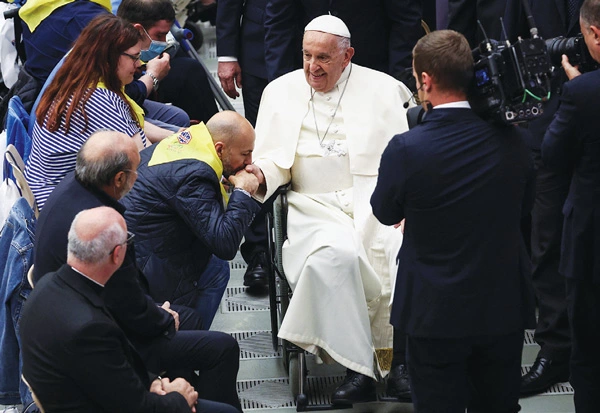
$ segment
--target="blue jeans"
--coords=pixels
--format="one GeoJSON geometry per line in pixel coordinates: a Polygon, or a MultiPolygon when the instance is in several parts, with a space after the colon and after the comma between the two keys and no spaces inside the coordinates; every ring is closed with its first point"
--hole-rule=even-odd
{"type": "Polygon", "coordinates": [[[19,198],[12,208],[6,221],[0,233],[0,263],[5,263],[0,281],[0,404],[8,405],[22,403],[26,406],[32,399],[27,387],[20,379],[22,367],[22,360],[20,354],[19,322],[23,305],[31,290],[30,286],[27,280],[27,273],[33,261],[33,244],[36,220],[32,210],[24,198],[19,198]]]}
{"type": "Polygon", "coordinates": [[[230,277],[230,272],[229,263],[212,255],[205,269],[194,284],[197,289],[195,293],[187,294],[179,299],[174,300],[173,304],[186,306],[195,309],[200,315],[202,319],[202,329],[208,330],[212,322],[217,311],[230,277]]]}

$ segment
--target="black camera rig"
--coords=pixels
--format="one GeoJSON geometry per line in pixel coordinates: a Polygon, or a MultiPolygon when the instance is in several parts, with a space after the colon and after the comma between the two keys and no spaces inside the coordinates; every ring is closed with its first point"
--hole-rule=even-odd
{"type": "Polygon", "coordinates": [[[549,99],[551,91],[551,85],[550,81],[553,69],[546,44],[538,35],[534,27],[532,31],[533,36],[529,39],[520,39],[512,45],[507,41],[502,43],[487,39],[473,52],[474,58],[474,80],[469,96],[470,103],[474,111],[487,120],[510,124],[529,121],[543,114],[543,103],[549,99]]]}

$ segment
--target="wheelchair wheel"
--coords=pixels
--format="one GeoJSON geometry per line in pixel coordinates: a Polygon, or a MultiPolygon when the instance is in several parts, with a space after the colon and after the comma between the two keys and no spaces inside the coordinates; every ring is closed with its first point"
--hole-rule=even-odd
{"type": "Polygon", "coordinates": [[[296,353],[291,353],[288,363],[288,374],[290,386],[290,389],[295,400],[300,392],[300,382],[301,382],[299,365],[298,354],[296,353]]]}

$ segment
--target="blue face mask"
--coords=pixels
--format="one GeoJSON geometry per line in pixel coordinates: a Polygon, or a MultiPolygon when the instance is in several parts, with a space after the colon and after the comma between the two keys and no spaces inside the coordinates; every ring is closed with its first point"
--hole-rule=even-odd
{"type": "Polygon", "coordinates": [[[160,55],[164,51],[168,44],[167,42],[163,42],[152,40],[144,28],[144,31],[148,37],[151,41],[150,47],[146,50],[142,50],[140,58],[143,62],[147,62],[160,55]]]}

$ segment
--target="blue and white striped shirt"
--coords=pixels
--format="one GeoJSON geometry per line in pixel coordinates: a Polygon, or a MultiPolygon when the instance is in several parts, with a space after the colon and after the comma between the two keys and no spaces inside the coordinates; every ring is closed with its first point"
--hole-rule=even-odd
{"type": "Polygon", "coordinates": [[[144,146],[148,145],[143,131],[131,116],[128,105],[115,93],[103,88],[96,88],[87,101],[85,107],[88,122],[86,130],[83,114],[78,110],[74,111],[71,117],[69,133],[65,133],[65,116],[62,117],[59,129],[55,132],[51,132],[44,126],[40,127],[38,123],[34,124],[32,149],[26,168],[26,178],[36,199],[39,208],[41,209],[55,186],[71,171],[75,169],[77,152],[88,138],[99,129],[106,129],[122,132],[130,136],[140,133],[144,146]]]}

